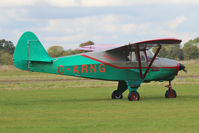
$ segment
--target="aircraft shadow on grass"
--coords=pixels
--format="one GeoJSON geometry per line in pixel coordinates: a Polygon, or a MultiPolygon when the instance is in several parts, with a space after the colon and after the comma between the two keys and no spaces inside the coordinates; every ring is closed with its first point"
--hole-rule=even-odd
{"type": "MultiPolygon", "coordinates": [[[[102,102],[119,101],[114,99],[115,100],[110,99],[107,97],[108,98],[103,98],[99,99],[101,98],[79,99],[62,99],[64,98],[56,99],[42,99],[38,100],[22,101],[12,101],[14,102],[10,101],[9,102],[1,101],[0,100],[0,105],[9,105],[14,106],[12,105],[21,106],[30,106],[35,105],[46,104],[44,105],[51,103],[49,104],[58,103],[85,103],[85,104],[89,102],[95,103],[98,102],[102,102]]],[[[147,96],[142,99],[139,100],[144,101],[158,101],[156,102],[161,101],[170,100],[172,99],[163,99],[162,96],[150,96],[152,97],[147,96]]],[[[199,101],[199,95],[186,95],[184,96],[180,96],[179,95],[179,100],[177,100],[178,102],[181,98],[182,99],[186,101],[197,101],[195,100],[199,101]]],[[[121,101],[127,100],[125,99],[121,101]]]]}

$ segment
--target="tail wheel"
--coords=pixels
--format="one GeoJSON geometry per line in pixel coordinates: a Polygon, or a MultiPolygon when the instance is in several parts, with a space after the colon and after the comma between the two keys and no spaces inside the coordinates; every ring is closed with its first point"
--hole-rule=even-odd
{"type": "Polygon", "coordinates": [[[121,94],[119,94],[118,90],[114,90],[112,93],[112,99],[122,99],[123,97],[123,95],[121,94]]]}
{"type": "Polygon", "coordinates": [[[176,91],[172,89],[173,90],[168,89],[165,93],[165,98],[176,98],[177,96],[176,91]]]}
{"type": "Polygon", "coordinates": [[[129,93],[128,98],[129,101],[139,101],[140,100],[140,96],[138,92],[134,91],[133,91],[129,93]]]}

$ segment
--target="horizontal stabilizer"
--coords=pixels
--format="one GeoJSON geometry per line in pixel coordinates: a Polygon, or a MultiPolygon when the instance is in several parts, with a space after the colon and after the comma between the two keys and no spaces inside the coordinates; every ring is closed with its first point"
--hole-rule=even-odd
{"type": "MultiPolygon", "coordinates": [[[[53,63],[54,60],[50,59],[39,59],[41,60],[33,59],[29,59],[29,61],[34,62],[38,62],[49,63],[53,63]]],[[[28,61],[27,59],[26,61],[28,61]]]]}

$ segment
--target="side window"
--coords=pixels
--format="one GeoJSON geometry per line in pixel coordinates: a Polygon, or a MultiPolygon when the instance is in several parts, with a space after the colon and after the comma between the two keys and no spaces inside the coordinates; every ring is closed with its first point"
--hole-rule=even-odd
{"type": "Polygon", "coordinates": [[[140,51],[140,55],[141,61],[146,61],[146,57],[145,56],[144,51],[140,51]]]}
{"type": "Polygon", "coordinates": [[[136,52],[132,51],[130,52],[129,53],[129,54],[127,58],[128,58],[128,61],[135,62],[136,60],[137,62],[135,53],[136,52]]]}
{"type": "MultiPolygon", "coordinates": [[[[127,58],[127,61],[136,62],[138,61],[138,59],[137,55],[135,51],[131,51],[130,53],[129,51],[129,54],[127,58]]],[[[145,56],[144,51],[140,51],[140,57],[141,61],[146,61],[146,57],[145,56]]]]}

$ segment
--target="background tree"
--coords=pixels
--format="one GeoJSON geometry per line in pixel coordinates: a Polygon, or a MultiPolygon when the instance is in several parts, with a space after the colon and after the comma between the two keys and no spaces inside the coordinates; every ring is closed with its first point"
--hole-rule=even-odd
{"type": "Polygon", "coordinates": [[[180,47],[180,44],[176,45],[172,45],[168,47],[167,51],[168,53],[166,57],[169,58],[179,60],[184,60],[184,55],[183,51],[180,47]]]}
{"type": "Polygon", "coordinates": [[[10,41],[6,41],[5,39],[1,39],[3,40],[0,40],[0,50],[2,50],[11,54],[15,53],[14,52],[15,47],[14,44],[10,41]]]}
{"type": "MultiPolygon", "coordinates": [[[[85,52],[86,52],[88,51],[76,50],[78,49],[72,50],[73,49],[64,50],[63,47],[59,46],[53,46],[49,48],[48,49],[47,51],[50,56],[53,57],[65,56],[77,54],[85,52]]],[[[87,42],[79,44],[79,47],[81,47],[90,45],[94,45],[94,42],[90,41],[87,41],[87,42]]]]}
{"type": "MultiPolygon", "coordinates": [[[[86,51],[80,50],[74,49],[76,50],[69,49],[67,50],[65,50],[62,54],[61,56],[65,56],[77,54],[85,52],[88,52],[86,51]]],[[[89,41],[79,44],[79,47],[87,46],[92,45],[94,45],[94,42],[90,41],[89,41]]]]}
{"type": "MultiPolygon", "coordinates": [[[[158,55],[158,57],[166,57],[168,54],[166,49],[165,46],[162,46],[162,47],[158,55]]],[[[157,49],[157,47],[153,47],[152,51],[155,53],[157,49]]]]}
{"type": "Polygon", "coordinates": [[[51,57],[57,57],[62,56],[62,55],[64,51],[63,47],[61,46],[52,46],[49,48],[48,49],[47,51],[48,53],[51,57]]]}
{"type": "Polygon", "coordinates": [[[15,47],[13,43],[10,41],[6,41],[5,39],[1,39],[0,42],[0,64],[3,65],[9,65],[13,63],[12,58],[14,51],[15,47]]]}
{"type": "Polygon", "coordinates": [[[193,45],[198,47],[199,49],[199,37],[196,38],[192,40],[190,40],[183,45],[193,45]]]}
{"type": "Polygon", "coordinates": [[[9,65],[13,64],[13,63],[12,56],[13,58],[12,54],[9,54],[11,53],[1,51],[0,54],[0,64],[3,65],[9,65]]]}
{"type": "Polygon", "coordinates": [[[197,46],[187,43],[188,44],[185,44],[183,48],[184,54],[184,56],[185,60],[194,59],[195,59],[199,58],[199,50],[197,46]]]}
{"type": "Polygon", "coordinates": [[[199,58],[199,48],[198,50],[199,46],[199,37],[196,38],[192,40],[190,40],[184,44],[183,50],[184,52],[185,60],[192,59],[194,59],[199,58]]]}
{"type": "Polygon", "coordinates": [[[88,42],[82,43],[78,46],[81,47],[90,45],[94,45],[94,42],[90,41],[86,41],[88,42]]]}
{"type": "MultiPolygon", "coordinates": [[[[159,53],[158,57],[168,58],[173,59],[180,60],[184,60],[184,54],[183,49],[180,48],[180,44],[176,45],[170,45],[162,46],[162,47],[159,53]]],[[[153,49],[153,52],[155,52],[157,48],[155,46],[153,49]]]]}
{"type": "Polygon", "coordinates": [[[69,49],[65,51],[64,51],[62,55],[62,56],[66,56],[71,55],[82,53],[84,51],[77,50],[73,50],[69,49]]]}

